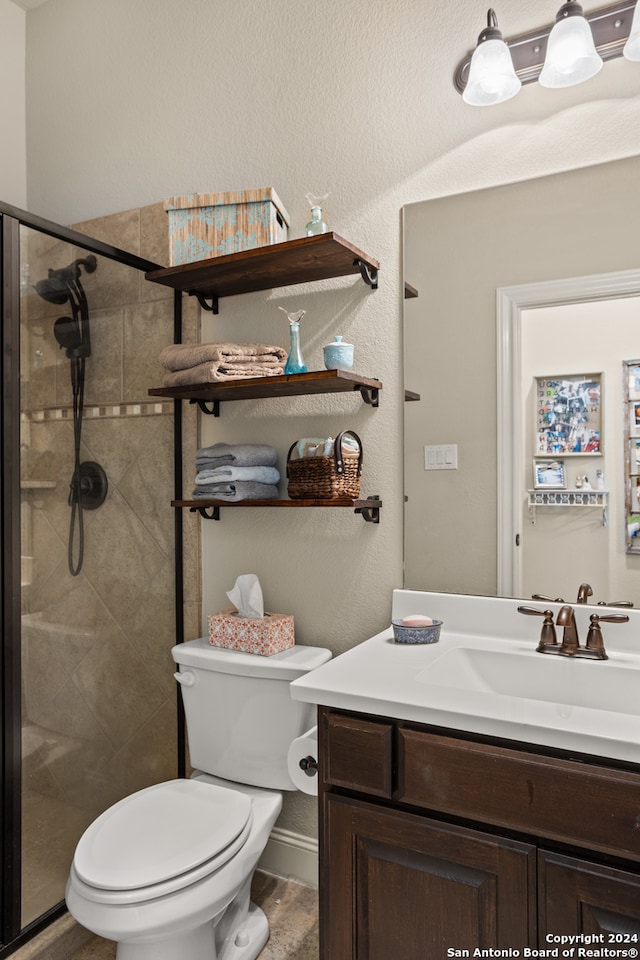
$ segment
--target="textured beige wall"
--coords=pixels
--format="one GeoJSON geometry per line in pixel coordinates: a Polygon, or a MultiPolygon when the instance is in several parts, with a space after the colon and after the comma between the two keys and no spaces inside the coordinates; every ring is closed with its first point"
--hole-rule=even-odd
{"type": "MultiPolygon", "coordinates": [[[[478,35],[484,13],[421,0],[373,4],[359,0],[327,0],[312,4],[281,0],[251,2],[196,0],[115,0],[97,5],[81,0],[50,0],[27,15],[28,179],[30,209],[60,222],[78,221],[153,203],[175,194],[274,186],[291,215],[291,236],[301,236],[308,214],[304,193],[331,191],[325,217],[335,230],[381,261],[380,289],[373,294],[359,281],[340,281],[225,300],[219,318],[205,317],[203,333],[286,343],[287,335],[277,304],[306,307],[302,339],[310,364],[320,364],[321,346],[340,332],[357,346],[357,368],[384,381],[381,407],[373,411],[353,397],[225,405],[220,420],[202,426],[205,440],[271,439],[282,454],[294,439],[354,426],[365,443],[364,492],[380,493],[384,504],[380,526],[368,526],[347,511],[226,511],[220,523],[202,522],[204,613],[220,608],[237,574],[255,571],[261,578],[269,607],[295,613],[300,641],[330,646],[337,654],[382,628],[389,621],[391,589],[402,584],[403,516],[403,384],[400,207],[409,202],[640,152],[640,76],[634,65],[617,60],[581,89],[549,92],[533,86],[497,110],[475,111],[464,104],[450,82],[454,66],[478,35]]],[[[281,825],[308,835],[315,832],[315,804],[307,797],[287,799],[281,825]]],[[[516,30],[536,26],[538,11],[504,0],[500,19],[516,30]]],[[[450,253],[473,257],[473,248],[450,253]]]]}
{"type": "Polygon", "coordinates": [[[24,74],[25,70],[25,13],[9,0],[0,0],[0,87],[5,93],[0,99],[0,125],[4,147],[0,154],[0,199],[21,208],[26,208],[26,135],[24,74]],[[6,144],[12,145],[6,150],[6,144]]]}

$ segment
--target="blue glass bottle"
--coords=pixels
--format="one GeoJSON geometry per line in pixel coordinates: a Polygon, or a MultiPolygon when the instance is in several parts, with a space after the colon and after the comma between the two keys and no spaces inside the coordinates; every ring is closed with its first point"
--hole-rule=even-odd
{"type": "Polygon", "coordinates": [[[311,209],[311,218],[305,227],[305,236],[313,236],[329,232],[329,228],[322,216],[322,205],[329,195],[318,196],[308,193],[306,198],[310,205],[311,209]]]}
{"type": "Polygon", "coordinates": [[[306,311],[302,310],[291,312],[287,311],[284,307],[279,306],[278,309],[284,313],[288,319],[290,327],[290,343],[288,356],[284,370],[285,374],[294,374],[307,372],[307,368],[302,355],[300,343],[300,322],[304,316],[306,311]]]}
{"type": "Polygon", "coordinates": [[[302,355],[300,343],[300,323],[295,321],[290,321],[290,344],[289,351],[285,367],[285,374],[294,374],[307,372],[307,368],[302,355]]]}

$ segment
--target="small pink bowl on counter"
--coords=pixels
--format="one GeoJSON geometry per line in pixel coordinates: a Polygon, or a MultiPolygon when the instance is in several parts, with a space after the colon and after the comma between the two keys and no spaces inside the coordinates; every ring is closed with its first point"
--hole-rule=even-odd
{"type": "Polygon", "coordinates": [[[395,642],[405,644],[429,644],[438,642],[443,621],[431,618],[423,615],[410,615],[404,618],[392,620],[392,624],[395,642]]]}

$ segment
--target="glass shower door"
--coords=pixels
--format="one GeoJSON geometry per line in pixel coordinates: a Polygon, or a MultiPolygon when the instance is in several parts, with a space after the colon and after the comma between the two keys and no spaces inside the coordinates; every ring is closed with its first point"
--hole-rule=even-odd
{"type": "Polygon", "coordinates": [[[176,698],[170,649],[175,641],[175,531],[170,503],[173,493],[174,403],[150,401],[146,390],[155,382],[157,354],[174,338],[174,299],[146,283],[140,269],[23,225],[20,229],[20,376],[19,380],[21,755],[21,927],[25,927],[62,902],[74,847],[85,828],[107,807],[132,791],[176,775],[176,698]]]}

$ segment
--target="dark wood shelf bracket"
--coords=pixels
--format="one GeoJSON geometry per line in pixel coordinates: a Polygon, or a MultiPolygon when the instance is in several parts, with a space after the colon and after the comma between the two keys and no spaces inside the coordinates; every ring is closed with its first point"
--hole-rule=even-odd
{"type": "Polygon", "coordinates": [[[197,399],[193,398],[188,401],[192,404],[197,404],[201,412],[204,414],[216,417],[216,418],[220,416],[220,401],[216,399],[209,402],[202,399],[197,399]]]}
{"type": "Polygon", "coordinates": [[[366,385],[360,385],[359,390],[363,401],[367,404],[375,408],[379,407],[379,389],[376,387],[370,387],[366,385]]]}
{"type": "Polygon", "coordinates": [[[203,519],[219,521],[220,519],[220,507],[218,506],[208,507],[200,507],[190,506],[190,512],[195,513],[197,512],[203,519]]]}
{"type": "Polygon", "coordinates": [[[201,292],[195,291],[189,291],[189,295],[196,297],[202,309],[211,312],[215,315],[219,315],[219,301],[217,296],[215,295],[208,296],[201,292]]]}
{"type": "Polygon", "coordinates": [[[380,501],[378,495],[372,495],[366,500],[376,501],[376,506],[357,506],[354,512],[361,515],[366,522],[377,524],[380,522],[380,501]]]}
{"type": "Polygon", "coordinates": [[[354,266],[359,268],[363,281],[370,286],[374,290],[378,288],[378,269],[362,260],[358,258],[353,261],[354,266]]]}

